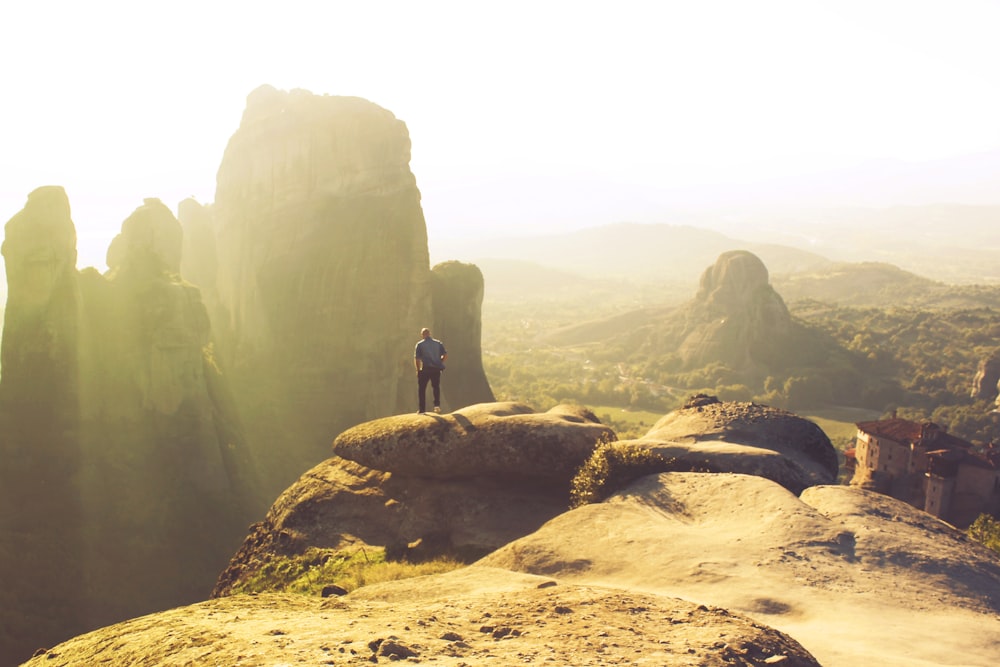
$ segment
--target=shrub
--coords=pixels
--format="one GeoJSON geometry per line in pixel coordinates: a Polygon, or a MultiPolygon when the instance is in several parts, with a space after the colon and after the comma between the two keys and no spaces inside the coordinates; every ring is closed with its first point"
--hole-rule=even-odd
{"type": "Polygon", "coordinates": [[[968,536],[994,551],[1000,554],[1000,521],[988,514],[983,513],[979,516],[967,530],[968,536]]]}
{"type": "Polygon", "coordinates": [[[665,457],[643,447],[632,444],[612,441],[602,441],[592,455],[580,468],[572,480],[570,494],[570,507],[574,508],[587,504],[600,502],[641,477],[666,472],[717,472],[706,462],[700,466],[686,461],[665,457]]]}

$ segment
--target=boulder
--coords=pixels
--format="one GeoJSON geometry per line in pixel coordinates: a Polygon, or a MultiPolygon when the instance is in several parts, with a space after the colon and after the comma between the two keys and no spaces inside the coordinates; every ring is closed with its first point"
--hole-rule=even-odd
{"type": "Polygon", "coordinates": [[[462,479],[440,480],[407,477],[373,470],[335,456],[307,472],[278,498],[263,520],[253,525],[244,542],[221,573],[211,596],[226,596],[241,590],[262,569],[284,557],[298,556],[313,548],[352,553],[362,549],[384,547],[390,559],[421,560],[443,554],[470,561],[536,529],[568,507],[565,489],[518,485],[489,476],[475,476],[462,479]]]}
{"type": "Polygon", "coordinates": [[[439,479],[450,479],[480,475],[568,482],[602,439],[612,440],[616,438],[613,430],[597,421],[559,409],[541,414],[534,413],[528,406],[516,403],[493,403],[475,405],[443,415],[406,415],[386,418],[358,425],[340,434],[333,443],[334,454],[369,467],[402,475],[439,479]]]}
{"type": "Polygon", "coordinates": [[[564,405],[547,413],[533,413],[529,407],[514,402],[474,405],[449,415],[409,415],[380,419],[350,429],[338,437],[333,448],[339,454],[307,472],[278,498],[262,522],[256,524],[219,579],[213,595],[228,595],[276,557],[303,554],[309,547],[342,550],[384,545],[392,557],[421,558],[443,553],[478,557],[532,531],[568,507],[570,478],[602,439],[614,439],[614,434],[583,408],[564,405]]]}
{"type": "Polygon", "coordinates": [[[707,463],[712,470],[756,475],[770,479],[797,493],[811,485],[836,483],[839,466],[836,452],[827,436],[815,423],[786,411],[768,406],[744,402],[700,402],[665,415],[640,439],[626,442],[649,449],[665,457],[683,460],[694,464],[707,463]]]}

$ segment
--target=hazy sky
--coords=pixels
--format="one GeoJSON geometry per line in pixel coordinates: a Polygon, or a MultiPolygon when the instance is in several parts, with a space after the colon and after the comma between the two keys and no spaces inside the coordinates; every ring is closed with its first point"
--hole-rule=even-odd
{"type": "MultiPolygon", "coordinates": [[[[172,207],[191,194],[204,203],[214,200],[215,174],[227,141],[238,125],[248,92],[262,84],[365,97],[407,122],[413,145],[412,160],[431,236],[562,227],[654,218],[666,209],[733,203],[750,191],[794,199],[783,179],[861,166],[910,165],[1000,148],[1000,2],[964,0],[717,0],[440,2],[193,0],[163,2],[96,0],[3,0],[0,4],[0,111],[0,222],[19,211],[29,191],[46,183],[66,187],[80,235],[81,265],[103,265],[103,253],[124,218],[148,196],[159,197],[172,207]]],[[[893,194],[880,204],[918,202],[921,193],[893,194]]],[[[1000,204],[1000,191],[983,196],[1000,204]]]]}

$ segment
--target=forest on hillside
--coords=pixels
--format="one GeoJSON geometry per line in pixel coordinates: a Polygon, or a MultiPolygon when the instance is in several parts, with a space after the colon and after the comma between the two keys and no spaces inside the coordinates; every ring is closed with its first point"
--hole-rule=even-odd
{"type": "MultiPolygon", "coordinates": [[[[962,308],[915,306],[858,307],[803,300],[788,304],[793,320],[825,345],[823,358],[798,359],[792,350],[782,371],[755,375],[715,362],[699,368],[681,368],[671,352],[629,348],[627,337],[611,337],[598,343],[552,344],[548,333],[580,322],[582,312],[595,321],[636,309],[635,298],[604,292],[578,298],[484,302],[483,348],[484,366],[498,400],[522,400],[542,410],[564,401],[660,414],[676,409],[692,393],[710,393],[724,400],[754,401],[803,413],[817,409],[846,407],[935,421],[959,436],[979,444],[1000,440],[1000,429],[992,401],[971,398],[972,383],[980,361],[996,352],[1000,333],[998,310],[990,307],[962,308]]],[[[616,423],[626,437],[638,437],[645,430],[616,423]]]]}

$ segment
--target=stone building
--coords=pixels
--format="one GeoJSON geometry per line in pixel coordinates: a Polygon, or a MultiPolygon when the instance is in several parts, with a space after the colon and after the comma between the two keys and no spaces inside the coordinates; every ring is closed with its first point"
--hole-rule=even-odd
{"type": "Polygon", "coordinates": [[[972,443],[949,434],[940,426],[932,422],[919,423],[899,418],[857,423],[858,431],[854,453],[855,463],[851,484],[864,487],[893,496],[957,526],[967,526],[982,512],[997,513],[1000,509],[1000,449],[992,445],[980,453],[972,443]]]}

